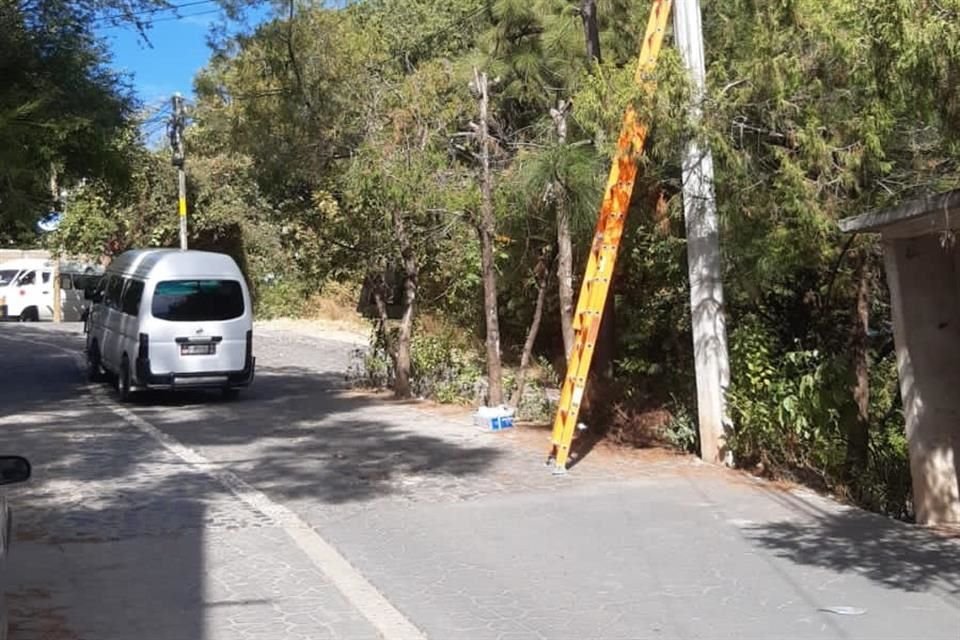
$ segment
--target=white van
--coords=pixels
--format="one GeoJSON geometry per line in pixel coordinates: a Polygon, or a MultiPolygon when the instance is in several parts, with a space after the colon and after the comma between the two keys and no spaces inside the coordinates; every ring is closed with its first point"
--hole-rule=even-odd
{"type": "MultiPolygon", "coordinates": [[[[53,261],[27,258],[0,263],[0,319],[15,319],[26,322],[52,319],[54,298],[53,273],[53,261]]],[[[102,269],[91,265],[60,261],[61,310],[63,320],[69,322],[81,320],[84,310],[84,289],[97,278],[102,269]]]]}
{"type": "Polygon", "coordinates": [[[132,392],[141,389],[219,388],[227,392],[249,385],[254,377],[254,369],[251,298],[242,273],[232,258],[224,254],[166,249],[128,251],[116,258],[107,269],[98,290],[90,295],[94,303],[87,321],[87,361],[91,379],[98,379],[104,370],[115,375],[121,400],[128,400],[132,392]]]}

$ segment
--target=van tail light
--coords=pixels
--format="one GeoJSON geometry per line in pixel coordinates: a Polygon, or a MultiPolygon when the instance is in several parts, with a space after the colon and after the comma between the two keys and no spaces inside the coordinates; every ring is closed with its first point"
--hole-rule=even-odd
{"type": "Polygon", "coordinates": [[[252,356],[253,334],[252,330],[248,330],[246,333],[246,345],[245,360],[245,364],[248,368],[252,360],[252,356]]]}
{"type": "Polygon", "coordinates": [[[149,356],[149,338],[148,334],[144,333],[139,333],[138,352],[138,359],[147,359],[149,356]]]}

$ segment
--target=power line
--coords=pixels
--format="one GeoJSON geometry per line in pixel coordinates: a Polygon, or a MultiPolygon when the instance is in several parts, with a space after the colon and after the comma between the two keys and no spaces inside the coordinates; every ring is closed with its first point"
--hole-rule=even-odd
{"type": "Polygon", "coordinates": [[[180,9],[209,4],[216,4],[220,0],[191,0],[193,1],[176,4],[170,4],[132,12],[117,12],[110,14],[95,17],[92,21],[99,22],[117,20],[122,20],[171,11],[176,11],[180,9]]]}
{"type": "MultiPolygon", "coordinates": [[[[215,14],[220,14],[223,10],[218,8],[218,9],[196,12],[167,17],[165,17],[149,20],[150,24],[154,24],[171,21],[176,21],[191,17],[215,14]]],[[[123,28],[125,25],[116,24],[105,26],[104,29],[123,28]]]]}

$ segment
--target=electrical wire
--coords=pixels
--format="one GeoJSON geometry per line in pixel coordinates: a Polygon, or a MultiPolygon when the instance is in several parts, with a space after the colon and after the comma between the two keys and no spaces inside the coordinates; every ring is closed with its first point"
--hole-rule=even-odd
{"type": "Polygon", "coordinates": [[[183,8],[212,4],[218,4],[220,0],[191,0],[193,1],[176,4],[170,4],[127,13],[120,12],[94,17],[92,22],[107,22],[117,20],[126,20],[137,17],[172,11],[176,11],[183,8]]]}
{"type": "MultiPolygon", "coordinates": [[[[149,20],[149,24],[153,24],[172,21],[176,21],[196,16],[218,14],[222,13],[222,9],[218,8],[218,9],[196,12],[167,17],[163,17],[149,20]]],[[[128,25],[116,24],[111,24],[104,27],[104,29],[124,28],[128,25]]]]}

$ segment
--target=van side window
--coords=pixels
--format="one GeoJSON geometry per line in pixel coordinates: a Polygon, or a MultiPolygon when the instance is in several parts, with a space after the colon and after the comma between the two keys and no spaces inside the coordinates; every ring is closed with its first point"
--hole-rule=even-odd
{"type": "Polygon", "coordinates": [[[47,285],[50,281],[51,277],[51,272],[44,271],[42,274],[42,283],[47,285]]]}
{"type": "Polygon", "coordinates": [[[60,274],[60,288],[64,290],[72,290],[74,287],[74,282],[73,277],[69,274],[62,273],[64,274],[60,274]]]}
{"type": "Polygon", "coordinates": [[[110,276],[107,282],[105,290],[104,303],[111,308],[118,309],[120,308],[120,301],[123,285],[123,280],[117,276],[110,276]]]}
{"type": "Polygon", "coordinates": [[[95,291],[98,295],[101,303],[105,303],[106,289],[109,278],[106,276],[102,276],[96,283],[95,287],[95,291]]]}
{"type": "Polygon", "coordinates": [[[123,313],[133,316],[138,316],[139,309],[144,289],[144,283],[136,280],[128,280],[123,292],[120,306],[123,313]]]}
{"type": "Polygon", "coordinates": [[[22,274],[19,279],[17,283],[18,286],[28,286],[36,284],[36,271],[29,271],[22,274]]]}
{"type": "Polygon", "coordinates": [[[81,290],[89,290],[101,293],[103,292],[103,285],[105,278],[94,274],[74,274],[74,284],[76,289],[81,290]]]}

